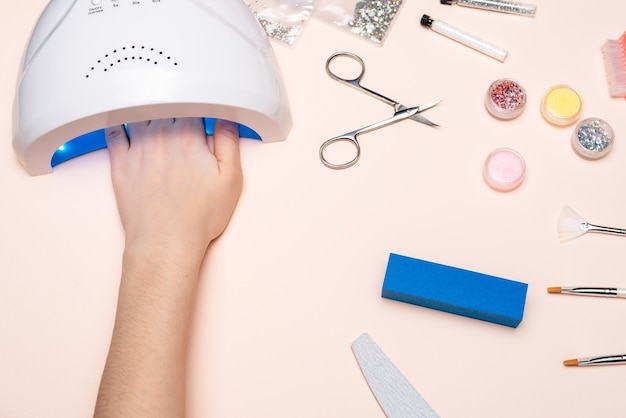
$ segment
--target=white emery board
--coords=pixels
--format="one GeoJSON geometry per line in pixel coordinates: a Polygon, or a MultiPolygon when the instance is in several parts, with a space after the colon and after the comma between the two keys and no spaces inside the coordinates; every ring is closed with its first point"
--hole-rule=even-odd
{"type": "Polygon", "coordinates": [[[372,339],[369,335],[364,333],[352,343],[352,350],[370,388],[384,412],[388,418],[440,418],[437,414],[372,339]]]}

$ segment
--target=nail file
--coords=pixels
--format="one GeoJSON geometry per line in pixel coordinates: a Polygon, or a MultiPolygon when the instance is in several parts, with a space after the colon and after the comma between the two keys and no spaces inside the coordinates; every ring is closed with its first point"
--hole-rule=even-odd
{"type": "Polygon", "coordinates": [[[422,397],[406,378],[377,345],[368,334],[364,333],[352,343],[352,349],[363,374],[370,388],[387,418],[440,418],[437,414],[422,397]]]}
{"type": "Polygon", "coordinates": [[[528,284],[445,265],[390,253],[382,291],[382,297],[468,317],[515,328],[522,322],[527,292],[528,284]]]}

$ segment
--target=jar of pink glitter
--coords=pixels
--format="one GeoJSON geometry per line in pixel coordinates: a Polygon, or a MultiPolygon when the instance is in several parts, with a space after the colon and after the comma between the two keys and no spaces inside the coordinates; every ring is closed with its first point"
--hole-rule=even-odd
{"type": "Polygon", "coordinates": [[[510,79],[499,79],[492,83],[488,89],[485,98],[485,104],[488,111],[494,116],[500,119],[508,120],[518,117],[524,110],[527,98],[525,89],[522,85],[515,81],[510,79]]]}

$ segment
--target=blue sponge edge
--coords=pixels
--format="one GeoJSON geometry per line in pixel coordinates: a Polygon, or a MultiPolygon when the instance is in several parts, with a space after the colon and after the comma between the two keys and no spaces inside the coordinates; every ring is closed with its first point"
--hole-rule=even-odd
{"type": "Polygon", "coordinates": [[[516,328],[522,322],[528,285],[523,283],[449,266],[391,253],[389,258],[382,290],[382,297],[428,308],[516,328]]]}

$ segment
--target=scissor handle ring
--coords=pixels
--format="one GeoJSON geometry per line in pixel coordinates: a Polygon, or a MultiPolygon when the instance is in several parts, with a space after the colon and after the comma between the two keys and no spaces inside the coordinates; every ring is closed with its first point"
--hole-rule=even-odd
{"type": "Polygon", "coordinates": [[[360,157],[360,145],[358,141],[354,138],[350,136],[341,136],[332,138],[324,142],[321,146],[319,152],[319,156],[322,163],[327,167],[333,169],[344,169],[348,168],[352,166],[357,162],[360,157]],[[327,148],[331,145],[338,142],[347,142],[351,143],[354,147],[356,152],[354,158],[349,161],[345,163],[338,164],[332,163],[326,159],[324,153],[327,148]]]}
{"type": "Polygon", "coordinates": [[[328,58],[326,62],[326,70],[328,75],[332,78],[336,80],[340,80],[346,82],[358,83],[362,77],[365,71],[365,65],[363,60],[357,55],[353,53],[343,51],[335,53],[328,58]],[[336,74],[332,71],[330,67],[332,61],[339,57],[347,57],[357,62],[360,66],[360,71],[358,75],[354,78],[350,79],[341,77],[336,74]]]}

